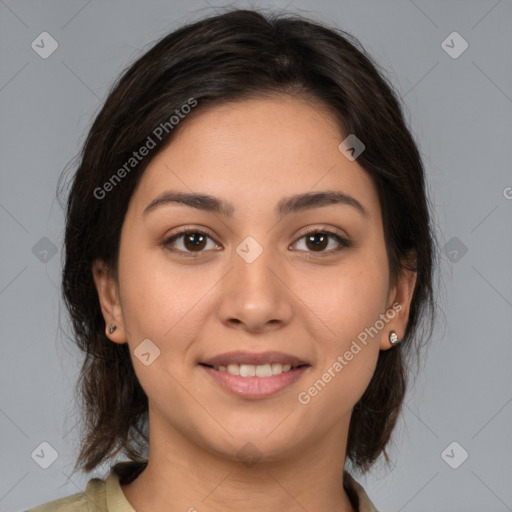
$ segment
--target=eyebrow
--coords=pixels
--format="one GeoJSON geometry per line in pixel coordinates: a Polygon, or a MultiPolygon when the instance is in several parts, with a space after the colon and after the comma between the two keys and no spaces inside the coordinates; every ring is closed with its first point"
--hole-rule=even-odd
{"type": "MultiPolygon", "coordinates": [[[[338,191],[326,190],[327,191],[312,192],[285,197],[279,201],[275,209],[276,214],[281,218],[290,214],[300,212],[309,209],[321,207],[335,204],[342,205],[351,206],[364,216],[368,216],[368,212],[358,200],[347,194],[338,191]]],[[[143,213],[144,216],[162,206],[175,203],[182,204],[194,208],[208,212],[216,213],[228,217],[233,217],[235,209],[233,205],[228,202],[207,194],[193,193],[186,193],[168,190],[159,195],[148,204],[143,213]]]]}

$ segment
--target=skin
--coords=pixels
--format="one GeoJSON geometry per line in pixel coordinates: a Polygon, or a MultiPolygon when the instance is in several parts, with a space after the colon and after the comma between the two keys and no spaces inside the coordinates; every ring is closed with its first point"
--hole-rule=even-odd
{"type": "Polygon", "coordinates": [[[213,107],[187,119],[171,143],[151,161],[131,199],[123,225],[117,279],[99,260],[94,266],[93,273],[106,325],[115,324],[118,330],[108,336],[113,343],[129,343],[135,372],[149,400],[149,466],[135,481],[121,489],[137,512],[202,511],[353,511],[341,484],[352,408],[366,390],[374,371],[380,350],[390,350],[389,333],[394,329],[401,340],[405,332],[416,275],[406,270],[394,286],[390,281],[379,199],[372,179],[356,161],[349,161],[337,148],[346,136],[322,104],[302,98],[280,95],[213,107]],[[259,352],[278,350],[300,357],[312,365],[295,384],[265,399],[244,399],[222,389],[197,364],[202,360],[232,350],[259,352]],[[371,326],[397,302],[403,307],[368,343],[306,406],[298,402],[297,395],[312,386],[350,347],[358,334],[371,326]],[[341,191],[357,199],[368,213],[362,216],[353,206],[334,204],[304,210],[279,219],[273,209],[284,196],[325,190],[341,191]],[[209,194],[233,203],[233,218],[175,203],[167,204],[143,215],[145,207],[165,190],[209,194]],[[165,246],[164,240],[184,227],[205,230],[210,237],[199,252],[181,236],[173,245],[190,255],[181,256],[165,246]],[[351,247],[343,247],[332,237],[319,249],[304,236],[305,228],[328,229],[351,241],[351,247]],[[264,250],[256,260],[248,264],[235,250],[248,235],[254,238],[264,250]],[[132,353],[144,339],[151,339],[161,354],[147,367],[132,353]],[[260,460],[249,466],[236,454],[249,441],[257,448],[260,460]],[[339,247],[339,251],[323,257],[322,253],[339,247]]]}

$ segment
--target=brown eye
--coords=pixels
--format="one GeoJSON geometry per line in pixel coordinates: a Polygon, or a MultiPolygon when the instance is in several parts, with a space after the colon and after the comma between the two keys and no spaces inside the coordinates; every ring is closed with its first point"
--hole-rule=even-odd
{"type": "Polygon", "coordinates": [[[192,233],[184,235],[184,244],[187,249],[193,251],[198,250],[202,250],[206,244],[206,238],[203,234],[199,233],[192,233]]]}
{"type": "Polygon", "coordinates": [[[217,243],[216,245],[208,234],[197,230],[187,230],[176,234],[168,238],[163,242],[163,246],[174,252],[186,255],[193,253],[200,254],[207,247],[209,239],[212,241],[213,249],[218,248],[217,243]]]}
{"type": "Polygon", "coordinates": [[[306,242],[307,247],[315,251],[320,251],[324,250],[327,246],[329,241],[329,236],[323,233],[320,232],[305,236],[306,242]]]}
{"type": "Polygon", "coordinates": [[[315,230],[307,233],[300,238],[296,243],[297,244],[303,240],[304,240],[305,249],[299,249],[307,252],[315,252],[321,255],[330,255],[344,248],[350,247],[350,243],[349,241],[330,231],[320,230],[315,230]],[[335,241],[334,246],[330,242],[334,240],[335,241]],[[329,246],[329,250],[325,250],[328,248],[329,246]]]}

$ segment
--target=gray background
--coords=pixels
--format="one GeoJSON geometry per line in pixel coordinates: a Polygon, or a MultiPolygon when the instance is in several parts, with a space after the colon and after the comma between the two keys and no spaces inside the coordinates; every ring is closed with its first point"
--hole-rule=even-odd
{"type": "MultiPolygon", "coordinates": [[[[365,478],[358,478],[381,511],[512,511],[512,379],[511,364],[512,263],[512,4],[510,0],[448,1],[403,0],[315,1],[271,2],[235,4],[241,7],[276,6],[336,25],[356,36],[387,72],[403,98],[412,129],[420,145],[428,175],[440,245],[448,247],[441,260],[438,298],[442,314],[432,340],[428,358],[407,398],[390,454],[394,461],[392,473],[380,465],[365,478]],[[470,46],[457,58],[452,58],[440,44],[454,31],[458,31],[470,46]],[[460,463],[463,448],[470,456],[455,470],[445,462],[460,463]],[[452,451],[442,452],[454,441],[458,443],[452,451]]],[[[58,176],[77,153],[92,119],[117,75],[153,42],[180,25],[214,13],[215,8],[229,4],[200,1],[52,1],[0,0],[0,110],[1,178],[0,201],[1,241],[0,303],[2,336],[0,366],[0,511],[15,511],[82,491],[91,475],[78,474],[69,479],[77,447],[77,413],[73,400],[73,389],[81,359],[66,335],[68,324],[59,296],[64,216],[54,194],[58,176]],[[46,30],[60,45],[50,57],[42,59],[30,44],[46,30]],[[46,441],[58,452],[58,459],[46,470],[31,456],[46,441]]],[[[93,475],[105,476],[106,465],[93,475]]],[[[460,41],[454,41],[452,51],[460,49],[460,41]]]]}

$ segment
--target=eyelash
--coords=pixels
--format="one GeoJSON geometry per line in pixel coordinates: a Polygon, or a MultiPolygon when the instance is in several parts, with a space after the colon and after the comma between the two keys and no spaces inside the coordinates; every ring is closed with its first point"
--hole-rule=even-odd
{"type": "MultiPolygon", "coordinates": [[[[348,248],[351,247],[351,243],[347,240],[336,233],[328,230],[317,229],[313,229],[302,234],[293,245],[306,237],[317,234],[322,234],[334,239],[334,240],[340,244],[340,247],[326,251],[322,251],[315,253],[315,251],[301,251],[315,254],[315,256],[306,256],[310,258],[329,256],[338,252],[344,248],[348,248]]],[[[185,251],[171,247],[176,240],[190,234],[197,234],[213,239],[208,233],[198,229],[185,229],[167,238],[163,241],[162,245],[172,252],[184,257],[196,257],[205,252],[204,250],[193,252],[195,251],[185,251]]]]}

